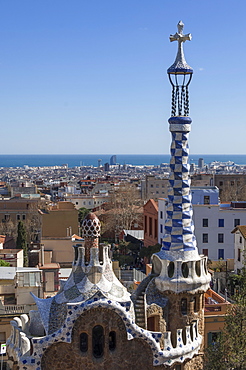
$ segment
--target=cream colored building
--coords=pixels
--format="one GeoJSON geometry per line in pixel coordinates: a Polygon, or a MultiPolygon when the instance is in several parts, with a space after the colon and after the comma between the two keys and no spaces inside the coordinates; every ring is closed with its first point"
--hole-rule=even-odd
{"type": "Polygon", "coordinates": [[[246,226],[244,225],[238,225],[232,232],[234,235],[234,269],[235,273],[237,273],[244,267],[245,261],[246,238],[246,226]]]}
{"type": "Polygon", "coordinates": [[[69,195],[65,196],[65,199],[70,202],[74,204],[77,210],[81,208],[86,208],[90,210],[95,209],[93,208],[99,207],[103,204],[108,201],[108,193],[104,193],[106,194],[88,195],[82,195],[84,194],[78,195],[69,195]]]}
{"type": "Polygon", "coordinates": [[[23,267],[23,249],[0,249],[0,260],[4,260],[4,261],[9,263],[10,265],[10,267],[23,267]]]}
{"type": "Polygon", "coordinates": [[[47,211],[42,213],[42,238],[46,237],[59,238],[63,238],[68,236],[72,236],[74,234],[78,234],[78,213],[73,203],[66,201],[64,201],[50,206],[47,211]]]}
{"type": "Polygon", "coordinates": [[[75,235],[68,237],[42,237],[41,242],[44,245],[45,257],[46,258],[45,263],[59,263],[61,267],[70,267],[74,258],[74,254],[72,246],[77,243],[82,243],[83,239],[75,235]],[[48,258],[52,258],[50,260],[46,259],[48,258]],[[49,252],[49,256],[47,255],[49,252]]]}
{"type": "Polygon", "coordinates": [[[147,175],[145,179],[141,183],[141,198],[146,200],[151,199],[157,200],[159,198],[167,198],[168,194],[168,188],[169,184],[168,177],[163,177],[163,178],[152,176],[154,175],[147,175]]]}
{"type": "Polygon", "coordinates": [[[7,338],[10,336],[11,330],[10,322],[14,317],[19,316],[24,313],[29,313],[30,310],[36,309],[36,305],[30,293],[31,292],[43,299],[43,292],[41,274],[43,273],[37,268],[9,267],[0,267],[0,344],[5,343],[7,338]]]}

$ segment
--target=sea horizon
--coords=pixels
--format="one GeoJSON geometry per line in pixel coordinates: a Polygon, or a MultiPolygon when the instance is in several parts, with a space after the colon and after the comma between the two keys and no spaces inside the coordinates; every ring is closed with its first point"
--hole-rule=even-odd
{"type": "MultiPolygon", "coordinates": [[[[24,167],[22,166],[36,167],[55,166],[68,165],[68,167],[91,166],[97,167],[99,159],[102,166],[106,163],[110,163],[110,158],[114,155],[116,156],[116,163],[122,165],[126,164],[131,165],[145,166],[152,165],[156,166],[165,163],[169,163],[170,159],[170,154],[34,154],[23,155],[25,154],[2,154],[0,157],[0,167],[24,167]]],[[[193,163],[198,164],[198,159],[203,157],[205,165],[215,161],[222,162],[226,162],[230,161],[239,165],[246,165],[246,155],[241,154],[237,155],[233,154],[189,154],[189,163],[193,163]]]]}

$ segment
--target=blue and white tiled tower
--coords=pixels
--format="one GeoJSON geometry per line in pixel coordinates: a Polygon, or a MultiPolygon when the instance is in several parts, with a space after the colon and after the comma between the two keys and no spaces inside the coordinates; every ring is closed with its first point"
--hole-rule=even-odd
{"type": "Polygon", "coordinates": [[[157,269],[160,274],[156,279],[156,284],[159,289],[163,291],[171,291],[178,293],[185,291],[194,292],[201,291],[207,291],[210,279],[210,275],[207,270],[207,260],[205,256],[199,256],[194,233],[194,227],[192,218],[193,214],[191,198],[189,169],[188,158],[189,151],[188,142],[188,136],[191,129],[191,118],[188,116],[189,112],[189,100],[188,87],[192,78],[193,70],[186,62],[183,49],[183,43],[188,40],[191,40],[191,34],[183,34],[183,30],[184,24],[180,21],[178,24],[178,32],[174,35],[170,35],[170,41],[178,41],[178,51],[175,61],[167,71],[172,87],[172,103],[171,116],[169,119],[169,128],[172,135],[171,150],[168,204],[164,238],[162,247],[160,252],[153,256],[153,262],[155,270],[157,269]]]}

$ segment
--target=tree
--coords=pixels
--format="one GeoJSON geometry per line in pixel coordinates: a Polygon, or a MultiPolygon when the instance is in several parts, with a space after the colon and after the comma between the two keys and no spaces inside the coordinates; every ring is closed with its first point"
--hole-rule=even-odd
{"type": "Polygon", "coordinates": [[[41,237],[42,222],[42,218],[40,210],[44,211],[48,208],[47,207],[46,203],[44,201],[41,201],[37,202],[30,202],[28,205],[28,214],[25,222],[25,226],[27,237],[27,243],[35,242],[40,241],[41,237]]]}
{"type": "Polygon", "coordinates": [[[246,337],[245,333],[246,327],[246,271],[244,267],[241,274],[239,291],[235,297],[235,304],[232,304],[228,311],[227,315],[225,319],[225,324],[222,332],[217,341],[208,347],[205,358],[205,370],[242,370],[246,369],[246,337]]]}
{"type": "Polygon", "coordinates": [[[22,221],[19,221],[18,226],[17,234],[17,238],[16,245],[17,249],[23,249],[23,259],[24,257],[23,265],[24,267],[28,267],[28,254],[27,243],[27,239],[26,230],[24,225],[22,221]]]}
{"type": "Polygon", "coordinates": [[[109,202],[108,203],[108,210],[106,216],[105,214],[104,232],[111,232],[114,236],[116,243],[120,232],[124,229],[129,230],[133,228],[134,224],[138,224],[141,223],[142,212],[140,210],[142,203],[136,186],[128,183],[121,185],[111,193],[109,202]]]}
{"type": "Polygon", "coordinates": [[[161,245],[157,243],[156,245],[147,247],[143,247],[140,251],[140,254],[139,254],[141,258],[147,257],[149,261],[151,257],[154,253],[155,253],[159,252],[161,247],[161,245]]]}
{"type": "Polygon", "coordinates": [[[1,235],[5,235],[13,238],[16,239],[17,235],[17,229],[16,224],[14,224],[11,220],[7,220],[3,222],[0,222],[0,233],[1,235]]]}
{"type": "Polygon", "coordinates": [[[81,224],[84,219],[90,212],[90,210],[84,207],[80,207],[82,208],[79,208],[78,213],[78,219],[80,226],[81,224]]]}
{"type": "Polygon", "coordinates": [[[9,267],[10,265],[10,263],[4,260],[0,259],[0,267],[9,267]]]}

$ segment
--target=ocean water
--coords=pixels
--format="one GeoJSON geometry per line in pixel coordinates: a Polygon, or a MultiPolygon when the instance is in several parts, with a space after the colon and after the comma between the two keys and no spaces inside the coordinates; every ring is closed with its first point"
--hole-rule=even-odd
{"type": "MultiPolygon", "coordinates": [[[[98,159],[101,159],[101,164],[110,163],[110,157],[114,154],[106,155],[90,155],[82,154],[80,155],[0,155],[0,167],[22,167],[25,165],[32,167],[52,166],[59,165],[68,164],[69,167],[82,166],[98,166],[98,159]]],[[[170,159],[170,154],[151,155],[132,155],[128,154],[122,155],[116,155],[117,163],[123,165],[123,164],[140,165],[159,165],[162,163],[169,163],[170,159]]],[[[216,154],[212,155],[195,155],[191,154],[189,158],[190,163],[193,163],[197,164],[199,158],[203,158],[205,163],[208,164],[214,161],[226,162],[230,161],[240,165],[246,165],[246,155],[220,155],[216,154]]]]}

